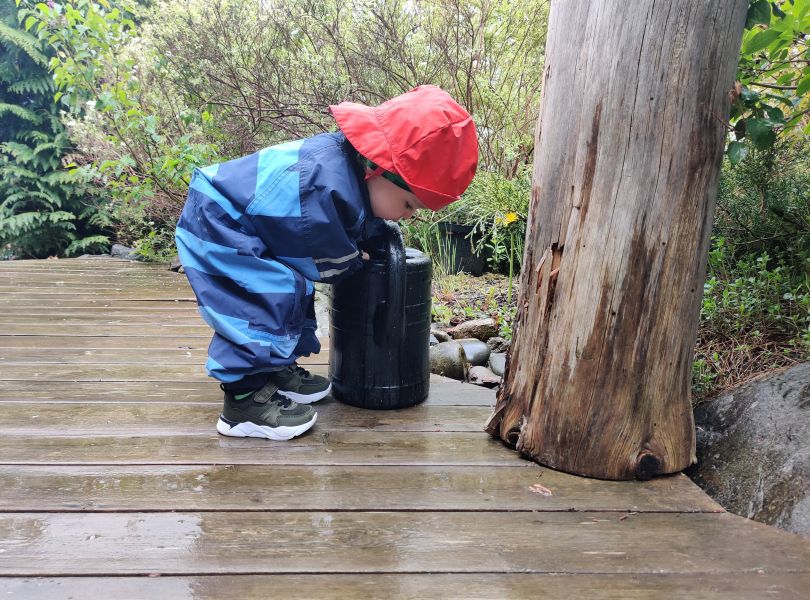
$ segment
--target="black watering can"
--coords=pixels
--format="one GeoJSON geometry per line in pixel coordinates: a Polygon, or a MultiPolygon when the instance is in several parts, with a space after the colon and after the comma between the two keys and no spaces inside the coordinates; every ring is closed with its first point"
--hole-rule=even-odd
{"type": "Polygon", "coordinates": [[[412,406],[426,400],[429,389],[429,343],[431,308],[431,282],[432,266],[429,258],[417,250],[404,247],[401,233],[397,224],[385,222],[384,235],[375,248],[369,247],[370,258],[359,272],[333,286],[330,326],[330,375],[333,396],[339,401],[359,407],[375,409],[394,409],[412,406]]]}

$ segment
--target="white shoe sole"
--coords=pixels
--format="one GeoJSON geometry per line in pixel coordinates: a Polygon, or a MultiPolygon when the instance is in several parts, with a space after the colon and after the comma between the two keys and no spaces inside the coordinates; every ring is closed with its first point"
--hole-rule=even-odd
{"type": "Polygon", "coordinates": [[[299,404],[310,404],[318,401],[326,397],[331,392],[331,382],[329,387],[322,391],[314,394],[305,395],[296,393],[295,392],[285,391],[279,389],[277,393],[299,404]]]}
{"type": "Polygon", "coordinates": [[[218,420],[216,428],[219,433],[226,436],[237,437],[249,437],[264,438],[276,441],[286,441],[303,433],[310,429],[315,423],[317,419],[317,412],[310,421],[297,426],[281,426],[273,428],[266,426],[257,425],[251,422],[244,422],[231,426],[221,418],[218,420]]]}

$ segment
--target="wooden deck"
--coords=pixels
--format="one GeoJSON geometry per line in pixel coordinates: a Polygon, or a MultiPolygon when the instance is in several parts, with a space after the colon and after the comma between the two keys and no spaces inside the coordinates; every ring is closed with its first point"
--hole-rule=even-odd
{"type": "MultiPolygon", "coordinates": [[[[405,411],[377,412],[360,410],[328,400],[318,404],[319,420],[313,431],[290,442],[224,438],[214,431],[222,394],[202,369],[209,336],[183,277],[158,267],[100,259],[0,262],[0,598],[48,599],[395,598],[807,598],[810,587],[810,541],[727,513],[682,475],[645,482],[607,482],[565,475],[525,461],[481,431],[494,399],[494,392],[436,377],[427,403],[405,411]]],[[[326,373],[324,355],[310,362],[312,370],[326,373]]]]}

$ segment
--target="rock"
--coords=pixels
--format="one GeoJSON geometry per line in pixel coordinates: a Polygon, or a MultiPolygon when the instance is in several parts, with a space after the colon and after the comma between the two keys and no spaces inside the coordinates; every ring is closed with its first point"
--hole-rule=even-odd
{"type": "Polygon", "coordinates": [[[429,352],[430,360],[430,372],[459,380],[465,380],[469,371],[470,366],[463,349],[462,345],[455,341],[449,341],[440,343],[430,348],[429,352]]]}
{"type": "Polygon", "coordinates": [[[494,373],[499,376],[503,376],[505,372],[506,353],[492,353],[489,358],[489,367],[492,371],[494,373]]]}
{"type": "Polygon", "coordinates": [[[170,263],[168,270],[180,273],[184,273],[184,269],[178,257],[175,256],[170,263]]]}
{"type": "Polygon", "coordinates": [[[496,336],[491,338],[486,341],[487,346],[489,347],[492,353],[505,353],[510,346],[511,342],[499,336],[496,336]]]}
{"type": "Polygon", "coordinates": [[[501,378],[487,368],[482,366],[472,366],[469,371],[469,383],[491,388],[498,387],[501,381],[501,378]]]}
{"type": "Polygon", "coordinates": [[[429,346],[434,346],[441,342],[436,338],[434,334],[431,333],[429,337],[429,346]]]}
{"type": "Polygon", "coordinates": [[[452,339],[449,334],[441,330],[437,329],[431,329],[430,333],[440,342],[444,342],[449,341],[452,339]]]}
{"type": "Polygon", "coordinates": [[[804,535],[810,535],[810,363],[805,363],[725,393],[696,410],[698,464],[688,469],[687,474],[722,506],[731,512],[804,535]]]}
{"type": "Polygon", "coordinates": [[[111,256],[122,259],[129,260],[137,261],[142,260],[141,256],[137,254],[133,248],[127,247],[120,244],[113,244],[110,252],[111,256]]]}
{"type": "Polygon", "coordinates": [[[466,357],[472,366],[483,366],[487,364],[487,361],[490,355],[490,351],[485,343],[475,338],[465,338],[456,340],[464,349],[466,357]]]}
{"type": "Polygon", "coordinates": [[[485,318],[464,322],[446,331],[455,339],[474,338],[482,341],[486,341],[491,338],[497,335],[498,329],[494,319],[490,318],[485,318]]]}

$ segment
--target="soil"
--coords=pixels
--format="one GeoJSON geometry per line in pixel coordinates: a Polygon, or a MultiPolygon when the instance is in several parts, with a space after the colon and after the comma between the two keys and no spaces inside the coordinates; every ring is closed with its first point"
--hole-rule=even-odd
{"type": "Polygon", "coordinates": [[[434,276],[432,291],[434,302],[433,319],[438,325],[453,326],[465,321],[486,317],[493,317],[500,323],[502,332],[508,328],[508,337],[511,337],[511,322],[517,306],[518,284],[517,278],[512,280],[511,299],[509,295],[509,278],[503,275],[491,273],[475,276],[461,273],[452,275],[434,276]]]}

